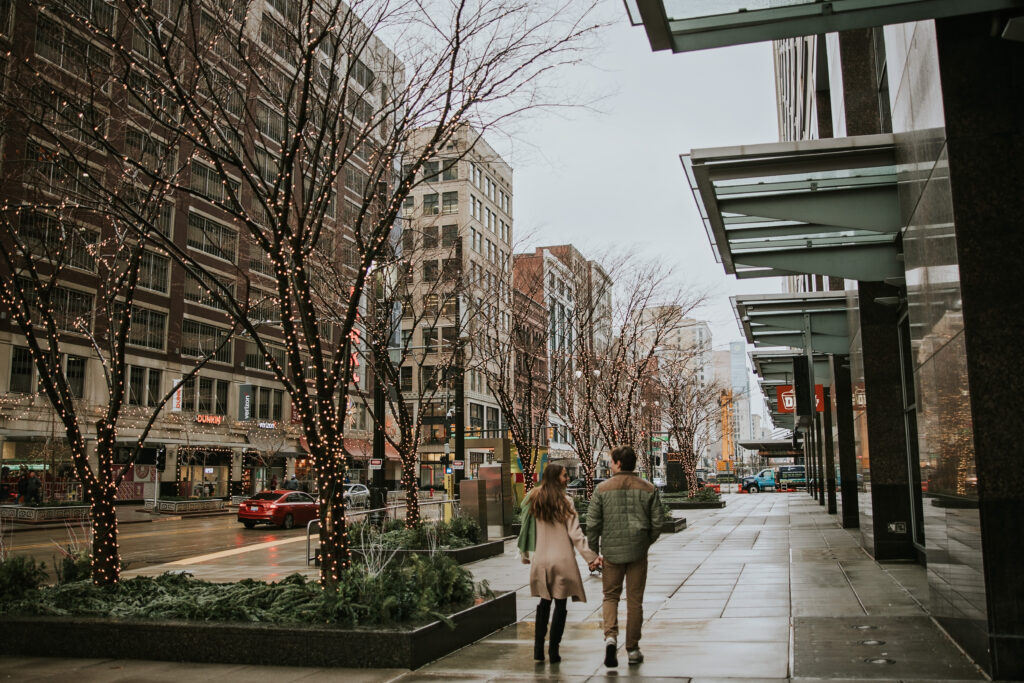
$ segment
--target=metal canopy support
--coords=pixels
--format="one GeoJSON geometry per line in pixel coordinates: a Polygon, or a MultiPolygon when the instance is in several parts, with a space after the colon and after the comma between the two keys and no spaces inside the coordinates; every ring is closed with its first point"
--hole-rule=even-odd
{"type": "Polygon", "coordinates": [[[896,239],[903,226],[899,205],[893,135],[885,134],[695,150],[681,157],[689,183],[714,251],[727,272],[742,277],[766,277],[795,274],[813,274],[867,281],[904,277],[904,268],[896,247],[896,239]]]}
{"type": "Polygon", "coordinates": [[[1021,2],[1013,0],[847,0],[794,0],[763,8],[752,7],[749,1],[719,0],[714,3],[700,3],[673,0],[670,9],[666,7],[667,0],[635,0],[652,49],[656,51],[671,49],[675,53],[833,32],[1020,7],[1021,2]],[[713,7],[717,14],[708,16],[706,7],[713,7]]]}

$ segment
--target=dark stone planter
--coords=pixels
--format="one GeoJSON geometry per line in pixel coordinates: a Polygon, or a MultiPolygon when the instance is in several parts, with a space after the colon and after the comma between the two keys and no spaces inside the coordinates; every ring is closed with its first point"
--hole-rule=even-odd
{"type": "MultiPolygon", "coordinates": [[[[187,514],[216,512],[225,510],[227,502],[223,499],[211,498],[213,499],[201,499],[178,501],[156,500],[156,512],[163,514],[187,514]]],[[[144,504],[145,508],[149,510],[153,510],[153,500],[147,500],[144,504]]]]}
{"type": "Polygon", "coordinates": [[[408,630],[376,628],[343,629],[281,625],[198,622],[132,622],[93,618],[15,617],[2,619],[5,635],[0,641],[0,655],[49,657],[54,655],[54,643],[58,643],[61,657],[128,659],[323,667],[394,668],[415,669],[516,622],[515,592],[508,592],[452,615],[453,630],[439,620],[408,630]]]}
{"type": "Polygon", "coordinates": [[[0,507],[0,519],[7,520],[21,524],[40,524],[57,521],[87,521],[90,517],[90,507],[86,505],[52,506],[41,506],[5,505],[0,507]]]}
{"type": "Polygon", "coordinates": [[[726,506],[725,501],[709,502],[696,502],[686,501],[664,500],[663,501],[670,509],[675,510],[711,509],[720,509],[726,506]]]}
{"type": "MultiPolygon", "coordinates": [[[[453,558],[459,565],[469,563],[495,556],[500,555],[504,552],[504,540],[496,540],[462,548],[454,549],[439,549],[435,552],[453,558]]],[[[392,561],[401,562],[413,555],[428,555],[430,550],[396,550],[392,561]]],[[[316,567],[320,567],[319,551],[317,551],[314,563],[316,567]]],[[[357,556],[361,555],[360,551],[353,549],[353,555],[357,556]]]]}
{"type": "Polygon", "coordinates": [[[667,519],[662,523],[661,533],[675,533],[687,528],[687,522],[685,518],[675,518],[671,519],[667,519]]]}

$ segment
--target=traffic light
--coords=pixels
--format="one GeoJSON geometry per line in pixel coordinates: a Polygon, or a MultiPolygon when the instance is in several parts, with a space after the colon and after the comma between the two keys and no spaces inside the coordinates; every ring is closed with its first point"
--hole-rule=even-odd
{"type": "Polygon", "coordinates": [[[155,457],[155,461],[156,467],[159,472],[163,472],[166,467],[166,447],[162,446],[156,449],[155,457]]]}

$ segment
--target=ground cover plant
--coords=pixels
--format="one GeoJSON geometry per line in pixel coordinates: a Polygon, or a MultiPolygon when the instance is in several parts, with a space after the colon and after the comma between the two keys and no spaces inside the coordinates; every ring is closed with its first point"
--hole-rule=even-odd
{"type": "Polygon", "coordinates": [[[666,493],[661,496],[664,501],[680,501],[703,502],[717,502],[722,498],[713,488],[699,488],[694,496],[687,495],[686,492],[674,493],[666,493]]]}
{"type": "Polygon", "coordinates": [[[480,525],[475,519],[468,517],[455,517],[451,521],[425,522],[411,528],[406,528],[404,520],[390,520],[380,528],[365,522],[358,522],[351,525],[350,535],[356,547],[376,546],[386,550],[417,550],[454,549],[477,545],[480,541],[480,525]]]}
{"type": "Polygon", "coordinates": [[[243,622],[340,627],[396,625],[413,627],[437,619],[448,621],[446,616],[471,605],[479,598],[493,597],[486,584],[474,584],[470,573],[442,554],[411,558],[405,563],[372,568],[358,562],[346,571],[337,593],[323,591],[317,582],[296,573],[274,584],[248,579],[236,583],[218,584],[197,579],[186,573],[130,578],[112,586],[97,586],[87,580],[42,587],[40,574],[14,562],[17,558],[0,563],[0,577],[9,577],[18,589],[0,591],[0,614],[7,616],[54,616],[107,617],[126,620],[176,620],[218,622],[243,622]]]}

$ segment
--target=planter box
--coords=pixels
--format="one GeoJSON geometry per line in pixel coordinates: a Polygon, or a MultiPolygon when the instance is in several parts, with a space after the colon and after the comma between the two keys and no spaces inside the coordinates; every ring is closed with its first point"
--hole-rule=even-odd
{"type": "MultiPolygon", "coordinates": [[[[495,556],[500,555],[504,552],[504,540],[496,540],[462,548],[454,549],[440,549],[436,552],[452,558],[460,565],[469,563],[495,556]]],[[[429,554],[430,550],[397,550],[392,560],[402,562],[406,558],[413,555],[424,555],[429,554]]],[[[318,551],[315,564],[319,567],[319,553],[318,551]]],[[[359,550],[353,550],[353,555],[360,555],[359,550]]]]}
{"type": "MultiPolygon", "coordinates": [[[[197,500],[173,501],[157,500],[155,511],[162,514],[184,514],[223,511],[226,506],[226,501],[222,499],[199,499],[197,500]]],[[[153,510],[153,501],[148,499],[145,503],[145,509],[153,510]]]]}
{"type": "Polygon", "coordinates": [[[675,533],[687,528],[687,522],[685,518],[672,518],[664,521],[661,529],[661,533],[675,533]]]}
{"type": "Polygon", "coordinates": [[[320,667],[401,668],[415,669],[516,622],[515,592],[508,592],[452,615],[453,630],[439,620],[411,629],[306,627],[302,625],[279,625],[212,622],[132,622],[98,618],[12,617],[2,619],[5,635],[0,641],[0,654],[48,657],[54,655],[53,644],[59,643],[62,657],[131,659],[320,667]]]}
{"type": "Polygon", "coordinates": [[[725,501],[709,502],[694,502],[682,500],[678,501],[674,500],[663,500],[663,501],[670,509],[675,510],[711,509],[720,509],[726,506],[725,501]]]}
{"type": "Polygon", "coordinates": [[[0,506],[0,519],[7,520],[17,523],[25,523],[29,524],[71,520],[76,521],[89,519],[90,506],[86,505],[78,505],[42,507],[15,505],[0,506]]]}

